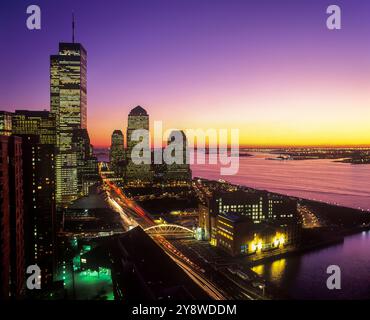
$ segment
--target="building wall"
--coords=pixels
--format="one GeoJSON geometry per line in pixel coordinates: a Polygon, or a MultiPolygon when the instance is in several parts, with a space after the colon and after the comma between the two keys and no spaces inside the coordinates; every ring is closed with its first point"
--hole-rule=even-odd
{"type": "Polygon", "coordinates": [[[56,145],[56,123],[55,114],[51,113],[47,111],[36,111],[20,110],[16,110],[12,115],[12,133],[16,135],[23,134],[32,135],[36,135],[40,137],[40,143],[45,144],[49,144],[56,145]]]}
{"type": "Polygon", "coordinates": [[[248,249],[246,246],[253,240],[254,236],[253,222],[248,218],[242,217],[234,218],[229,218],[228,215],[217,215],[217,246],[224,250],[232,256],[239,256],[237,255],[248,253],[248,249]]]}
{"type": "Polygon", "coordinates": [[[286,197],[270,194],[266,192],[248,192],[240,190],[235,192],[216,192],[209,201],[210,214],[215,216],[224,213],[236,213],[251,218],[256,223],[268,220],[280,221],[282,223],[298,223],[297,201],[286,197]]]}
{"type": "Polygon", "coordinates": [[[224,213],[236,213],[251,218],[254,222],[258,223],[265,220],[264,205],[264,196],[261,192],[253,193],[249,193],[242,191],[238,191],[234,192],[220,193],[215,193],[209,203],[211,214],[216,215],[224,213]]]}
{"type": "Polygon", "coordinates": [[[33,135],[19,135],[22,139],[23,178],[24,208],[25,234],[26,264],[31,265],[36,264],[41,268],[42,274],[41,282],[43,288],[51,284],[53,280],[53,271],[55,267],[55,244],[56,222],[55,183],[55,145],[45,144],[41,144],[39,136],[33,135]]]}
{"type": "Polygon", "coordinates": [[[10,289],[9,285],[10,269],[10,210],[9,187],[9,167],[8,163],[9,159],[8,148],[9,139],[8,136],[0,136],[0,281],[1,285],[0,292],[0,299],[9,299],[10,289]]]}
{"type": "Polygon", "coordinates": [[[24,243],[24,211],[23,188],[22,150],[22,141],[20,137],[11,136],[9,144],[9,178],[10,200],[10,247],[11,269],[10,275],[11,285],[11,295],[14,297],[19,297],[23,295],[24,291],[25,265],[24,256],[25,258],[24,243]]]}

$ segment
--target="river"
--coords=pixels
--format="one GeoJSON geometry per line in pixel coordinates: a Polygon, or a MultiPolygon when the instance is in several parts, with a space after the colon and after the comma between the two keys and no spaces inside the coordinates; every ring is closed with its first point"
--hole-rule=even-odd
{"type": "Polygon", "coordinates": [[[253,188],[268,190],[274,192],[335,204],[339,204],[347,207],[358,208],[370,211],[370,165],[354,165],[346,163],[341,163],[326,159],[312,160],[291,160],[287,161],[271,160],[265,160],[269,157],[275,157],[276,155],[257,153],[252,153],[252,157],[239,157],[239,171],[236,175],[226,176],[220,176],[220,165],[192,165],[193,176],[201,177],[211,179],[223,179],[235,184],[246,185],[253,188]]]}
{"type": "Polygon", "coordinates": [[[285,258],[254,267],[253,270],[262,276],[267,280],[282,288],[292,297],[296,299],[370,299],[370,231],[365,231],[361,233],[346,237],[343,243],[300,255],[285,258]],[[341,273],[341,290],[329,290],[326,285],[327,278],[331,275],[326,273],[328,265],[336,265],[340,267],[341,273]]]}

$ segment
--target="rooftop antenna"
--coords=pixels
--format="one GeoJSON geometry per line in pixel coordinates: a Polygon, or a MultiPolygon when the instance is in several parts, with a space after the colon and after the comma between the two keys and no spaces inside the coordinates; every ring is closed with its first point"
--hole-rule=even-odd
{"type": "Polygon", "coordinates": [[[72,12],[72,42],[75,43],[75,19],[74,12],[72,12]]]}

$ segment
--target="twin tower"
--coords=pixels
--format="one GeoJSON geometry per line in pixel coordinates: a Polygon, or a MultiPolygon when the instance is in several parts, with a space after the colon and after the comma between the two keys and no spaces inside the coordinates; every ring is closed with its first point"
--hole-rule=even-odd
{"type": "MultiPolygon", "coordinates": [[[[182,144],[184,157],[182,163],[162,164],[156,164],[152,162],[137,164],[132,157],[134,148],[139,143],[133,136],[136,130],[145,130],[149,131],[149,116],[145,109],[139,105],[131,110],[128,116],[127,137],[126,150],[124,146],[124,137],[121,130],[115,130],[112,135],[110,154],[110,163],[112,168],[116,175],[122,177],[125,184],[131,186],[143,186],[154,183],[171,184],[171,185],[186,184],[191,182],[191,174],[190,165],[186,163],[187,144],[185,135],[183,131],[173,132],[169,135],[168,143],[173,142],[173,137],[177,134],[181,134],[184,139],[182,144]]],[[[147,141],[147,147],[151,153],[155,152],[150,149],[150,141],[147,141]]],[[[149,159],[155,159],[152,155],[149,159]]]]}

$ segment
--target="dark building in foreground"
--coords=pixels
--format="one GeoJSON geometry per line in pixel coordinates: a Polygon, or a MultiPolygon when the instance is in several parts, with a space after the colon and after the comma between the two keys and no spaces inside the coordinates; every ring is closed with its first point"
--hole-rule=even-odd
{"type": "Polygon", "coordinates": [[[10,273],[10,297],[18,297],[24,294],[24,285],[26,266],[37,264],[41,270],[42,288],[45,288],[52,283],[55,263],[55,185],[55,144],[40,144],[40,135],[30,134],[21,134],[17,136],[1,136],[1,193],[2,247],[1,251],[4,253],[2,270],[7,270],[6,263],[8,254],[6,252],[9,246],[10,271],[2,271],[2,277],[6,277],[6,273],[10,273]],[[9,241],[9,245],[5,243],[9,241]]]}
{"type": "Polygon", "coordinates": [[[9,113],[11,120],[11,135],[22,138],[22,154],[24,229],[25,245],[25,261],[26,265],[31,265],[36,264],[41,268],[42,274],[42,287],[51,284],[53,276],[55,237],[55,187],[55,168],[56,146],[56,117],[53,113],[46,111],[17,110],[13,113],[9,113]]]}
{"type": "Polygon", "coordinates": [[[113,262],[112,273],[114,289],[116,298],[122,300],[138,300],[142,299],[149,300],[176,299],[186,300],[199,299],[208,299],[208,295],[190,279],[184,271],[139,227],[137,227],[122,235],[113,239],[110,245],[111,251],[110,255],[113,262]]]}
{"type": "Polygon", "coordinates": [[[9,136],[0,136],[0,281],[1,285],[0,292],[0,300],[9,298],[10,292],[9,284],[10,270],[10,211],[9,178],[9,154],[8,150],[9,136]]]}
{"type": "Polygon", "coordinates": [[[24,211],[23,188],[22,149],[22,142],[21,138],[12,136],[0,136],[0,162],[1,169],[0,184],[0,204],[1,208],[0,217],[0,257],[1,265],[0,276],[2,281],[0,293],[2,298],[20,298],[24,293],[25,268],[24,251],[24,211]]]}
{"type": "Polygon", "coordinates": [[[11,263],[11,293],[13,297],[21,297],[24,293],[25,269],[24,226],[24,206],[23,183],[22,140],[20,137],[11,136],[9,140],[9,178],[10,200],[10,240],[11,247],[10,251],[11,263]]]}
{"type": "Polygon", "coordinates": [[[56,222],[55,181],[55,144],[41,144],[39,135],[18,135],[22,138],[23,180],[24,208],[24,216],[25,226],[24,230],[25,240],[25,257],[27,266],[37,264],[41,270],[41,281],[42,289],[50,286],[53,281],[53,272],[55,269],[55,244],[56,222]]]}
{"type": "Polygon", "coordinates": [[[78,250],[80,261],[78,268],[83,272],[100,274],[104,270],[109,270],[109,275],[111,276],[112,288],[114,299],[126,302],[131,301],[182,300],[209,300],[208,295],[165,253],[141,227],[137,227],[122,234],[88,240],[84,239],[90,250],[83,250],[83,245],[78,250]]]}

